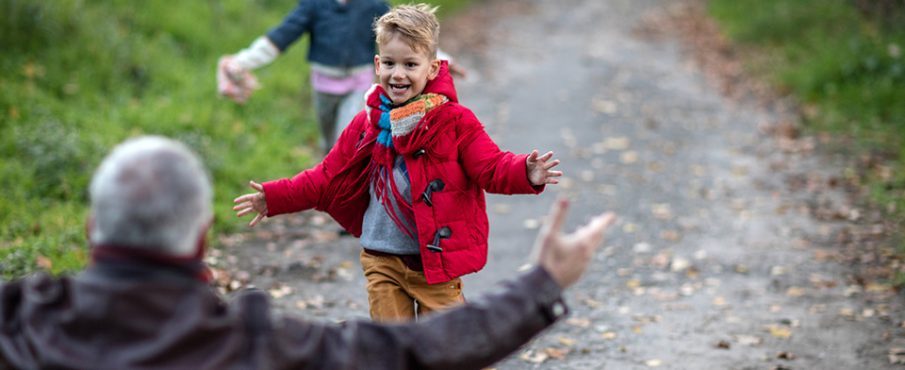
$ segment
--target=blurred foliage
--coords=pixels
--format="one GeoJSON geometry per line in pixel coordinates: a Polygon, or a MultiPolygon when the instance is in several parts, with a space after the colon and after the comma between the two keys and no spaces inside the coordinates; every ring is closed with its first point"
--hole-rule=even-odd
{"type": "MultiPolygon", "coordinates": [[[[319,137],[309,106],[310,97],[305,56],[307,37],[303,38],[275,63],[256,72],[263,86],[245,106],[217,98],[214,74],[219,56],[237,51],[278,23],[297,3],[290,0],[217,0],[176,2],[164,0],[47,1],[0,0],[0,169],[0,183],[5,193],[0,199],[0,278],[18,277],[39,268],[57,273],[78,270],[88,261],[83,227],[87,213],[87,186],[95,166],[112,147],[127,138],[145,134],[165,135],[183,141],[203,157],[215,185],[215,234],[234,231],[247,220],[237,220],[230,209],[232,197],[247,192],[247,181],[289,176],[311,165],[316,158],[319,137]]],[[[440,5],[444,14],[464,5],[466,1],[427,1],[440,5]]]]}
{"type": "MultiPolygon", "coordinates": [[[[739,44],[751,70],[775,83],[782,90],[801,100],[807,128],[816,132],[829,132],[846,138],[847,148],[853,156],[871,164],[862,170],[873,200],[886,211],[899,230],[905,227],[905,111],[905,0],[710,0],[709,10],[730,38],[739,44]]],[[[905,243],[900,242],[900,253],[905,257],[905,243]]],[[[899,278],[905,284],[905,276],[899,278]]]]}

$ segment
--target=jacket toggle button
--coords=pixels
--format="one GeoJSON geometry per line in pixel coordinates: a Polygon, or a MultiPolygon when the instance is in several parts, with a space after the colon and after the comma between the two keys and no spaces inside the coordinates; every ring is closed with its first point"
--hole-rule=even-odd
{"type": "Polygon", "coordinates": [[[413,153],[413,157],[417,159],[426,154],[426,150],[422,148],[417,150],[413,153]]]}
{"type": "Polygon", "coordinates": [[[440,243],[441,239],[448,239],[451,235],[451,228],[444,226],[439,229],[436,233],[432,244],[429,244],[426,246],[428,250],[435,252],[442,252],[442,248],[440,247],[440,243]]]}
{"type": "Polygon", "coordinates": [[[427,205],[432,207],[432,202],[431,197],[433,192],[438,192],[443,190],[445,186],[444,182],[440,179],[435,179],[429,183],[425,190],[422,194],[421,198],[427,205]]]}

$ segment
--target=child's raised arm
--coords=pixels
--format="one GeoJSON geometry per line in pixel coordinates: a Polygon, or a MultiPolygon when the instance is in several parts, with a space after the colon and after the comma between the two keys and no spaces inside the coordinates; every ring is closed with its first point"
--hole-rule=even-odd
{"type": "Polygon", "coordinates": [[[539,152],[537,150],[533,150],[527,158],[526,161],[526,170],[528,178],[532,185],[558,184],[559,180],[555,177],[562,177],[562,171],[551,171],[551,169],[560,163],[559,159],[551,160],[553,152],[549,151],[542,156],[539,156],[539,152]]]}
{"type": "Polygon", "coordinates": [[[258,192],[243,195],[234,199],[235,205],[232,210],[237,211],[237,218],[253,212],[258,212],[248,225],[252,227],[266,217],[267,213],[267,205],[263,186],[255,181],[250,181],[249,186],[258,192]]]}

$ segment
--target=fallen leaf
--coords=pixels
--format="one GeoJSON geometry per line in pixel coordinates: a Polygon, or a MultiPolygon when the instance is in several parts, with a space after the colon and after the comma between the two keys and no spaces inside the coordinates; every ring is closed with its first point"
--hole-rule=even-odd
{"type": "Polygon", "coordinates": [[[609,331],[602,333],[602,337],[607,340],[612,340],[616,338],[617,337],[617,333],[612,331],[609,331]]]}
{"type": "Polygon", "coordinates": [[[887,284],[872,283],[865,285],[865,290],[866,292],[875,293],[881,293],[888,292],[892,290],[892,286],[887,284]]]}
{"type": "Polygon", "coordinates": [[[674,241],[672,242],[678,241],[681,239],[681,235],[678,231],[674,230],[664,230],[660,232],[660,238],[669,241],[674,241]]]}
{"type": "Polygon", "coordinates": [[[544,349],[544,353],[550,357],[554,359],[561,360],[565,358],[570,351],[568,348],[561,348],[549,347],[544,349]]]}
{"type": "Polygon", "coordinates": [[[601,113],[610,114],[615,113],[617,109],[617,106],[615,102],[595,97],[592,101],[592,106],[594,110],[601,113]]]}
{"type": "Polygon", "coordinates": [[[578,317],[575,317],[567,319],[566,323],[573,326],[581,328],[586,328],[590,326],[591,322],[589,319],[585,318],[578,317]]]}
{"type": "Polygon", "coordinates": [[[292,293],[292,288],[288,286],[284,285],[281,286],[273,288],[268,291],[273,298],[275,299],[279,299],[291,293],[292,293]]]}
{"type": "Polygon", "coordinates": [[[905,364],[905,348],[894,347],[889,349],[888,356],[889,363],[894,365],[899,364],[905,364]]]}
{"type": "Polygon", "coordinates": [[[714,346],[715,348],[724,349],[729,349],[731,348],[731,344],[729,341],[725,340],[719,340],[714,346]]]}
{"type": "Polygon", "coordinates": [[[794,355],[794,353],[786,351],[782,351],[777,354],[777,358],[779,359],[788,360],[790,361],[795,359],[797,355],[794,355]]]}
{"type": "Polygon", "coordinates": [[[645,361],[645,365],[649,367],[658,367],[662,365],[662,361],[658,359],[652,359],[645,361]]]}
{"type": "Polygon", "coordinates": [[[767,329],[770,334],[776,338],[785,339],[789,338],[792,334],[791,329],[785,326],[775,325],[767,325],[767,329]]]}
{"type": "Polygon", "coordinates": [[[558,339],[559,343],[565,346],[569,347],[573,346],[576,342],[576,340],[568,337],[562,336],[561,335],[558,339]]]}
{"type": "Polygon", "coordinates": [[[841,308],[839,311],[839,315],[845,318],[850,320],[854,319],[855,315],[855,313],[853,309],[849,308],[841,308]]]}
{"type": "Polygon", "coordinates": [[[735,340],[740,344],[750,346],[757,346],[761,344],[763,340],[759,336],[745,335],[736,335],[735,340]]]}
{"type": "Polygon", "coordinates": [[[714,305],[718,307],[726,306],[728,304],[724,297],[720,296],[718,296],[713,299],[713,305],[714,305]]]}
{"type": "Polygon", "coordinates": [[[805,290],[804,288],[792,286],[787,289],[786,294],[787,296],[792,297],[800,297],[804,295],[805,294],[805,290]]]}
{"type": "Polygon", "coordinates": [[[620,161],[624,164],[632,164],[638,161],[638,156],[637,152],[633,151],[625,151],[627,152],[623,152],[620,156],[620,161]]]}
{"type": "Polygon", "coordinates": [[[623,225],[623,232],[628,233],[634,233],[638,229],[637,225],[631,223],[627,223],[623,225]]]}
{"type": "Polygon", "coordinates": [[[652,248],[650,244],[642,242],[634,245],[633,249],[634,253],[646,253],[650,252],[652,248]]]}
{"type": "Polygon", "coordinates": [[[691,266],[690,261],[684,258],[680,257],[674,257],[670,264],[670,268],[672,272],[679,272],[683,271],[687,269],[691,266]]]}
{"type": "Polygon", "coordinates": [[[663,220],[669,220],[673,217],[670,205],[665,203],[652,204],[652,213],[655,218],[663,220]]]}
{"type": "Polygon", "coordinates": [[[499,214],[507,214],[511,212],[511,206],[508,204],[494,204],[492,207],[494,213],[499,214]]]}
{"type": "Polygon", "coordinates": [[[603,303],[599,301],[589,298],[587,298],[581,301],[587,306],[591,308],[598,308],[603,306],[603,303]]]}
{"type": "Polygon", "coordinates": [[[528,218],[523,221],[523,227],[530,230],[537,229],[540,225],[540,224],[539,220],[532,218],[528,218]]]}
{"type": "Polygon", "coordinates": [[[538,352],[531,350],[529,350],[522,353],[519,357],[522,360],[530,363],[539,364],[545,362],[550,356],[543,352],[538,352]]]}
{"type": "Polygon", "coordinates": [[[663,269],[667,267],[671,260],[671,253],[668,251],[662,251],[654,255],[651,259],[651,265],[659,269],[663,269]]]}
{"type": "Polygon", "coordinates": [[[623,150],[627,149],[630,145],[630,140],[626,137],[608,137],[603,143],[604,147],[609,150],[623,150]]]}

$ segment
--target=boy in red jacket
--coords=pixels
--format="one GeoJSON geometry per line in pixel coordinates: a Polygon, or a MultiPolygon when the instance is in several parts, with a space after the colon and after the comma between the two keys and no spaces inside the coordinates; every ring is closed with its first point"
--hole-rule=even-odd
{"type": "Polygon", "coordinates": [[[484,191],[506,194],[538,194],[549,184],[556,184],[562,172],[552,170],[560,161],[551,159],[553,152],[518,155],[500,150],[471,111],[459,104],[447,63],[436,58],[439,30],[434,8],[422,4],[398,6],[375,22],[379,53],[374,59],[378,82],[366,96],[366,108],[355,117],[320,164],[291,178],[249,185],[258,192],[235,198],[237,216],[257,213],[250,223],[252,227],[265,217],[314,208],[328,213],[351,234],[360,237],[363,248],[361,261],[366,278],[371,318],[380,321],[405,320],[462,302],[460,275],[478,271],[486,264],[488,228],[484,191]]]}

